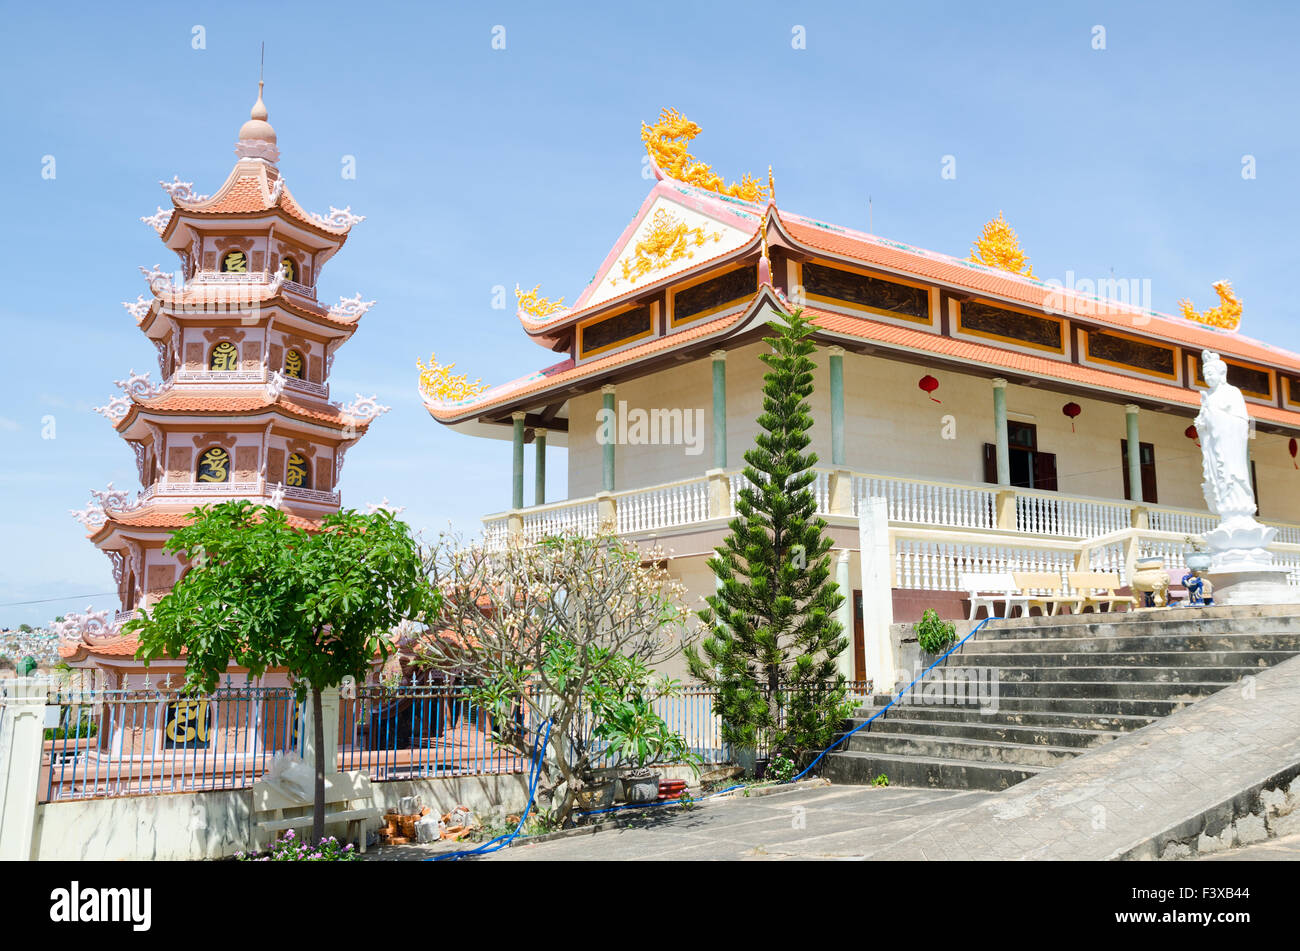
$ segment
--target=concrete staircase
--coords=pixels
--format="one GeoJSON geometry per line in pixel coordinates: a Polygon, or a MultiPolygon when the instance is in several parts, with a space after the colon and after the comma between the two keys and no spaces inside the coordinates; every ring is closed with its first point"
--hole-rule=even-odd
{"type": "MultiPolygon", "coordinates": [[[[1242,606],[1016,619],[988,624],[933,673],[948,678],[967,671],[982,685],[959,702],[931,702],[943,683],[931,677],[915,703],[900,702],[826,758],[823,775],[837,783],[865,784],[884,774],[891,785],[994,790],[1011,786],[1237,683],[1242,678],[1300,654],[1300,616],[1294,607],[1242,606]]],[[[857,710],[849,726],[856,727],[889,702],[889,696],[875,695],[871,706],[857,710]]]]}

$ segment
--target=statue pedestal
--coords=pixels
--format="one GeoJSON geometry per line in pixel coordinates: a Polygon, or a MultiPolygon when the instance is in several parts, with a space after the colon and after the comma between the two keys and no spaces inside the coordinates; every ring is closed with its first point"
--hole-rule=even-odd
{"type": "Polygon", "coordinates": [[[1300,588],[1290,586],[1287,581],[1290,570],[1284,566],[1243,565],[1236,567],[1212,568],[1206,576],[1213,586],[1212,596],[1215,605],[1254,605],[1295,604],[1300,603],[1300,588]]]}

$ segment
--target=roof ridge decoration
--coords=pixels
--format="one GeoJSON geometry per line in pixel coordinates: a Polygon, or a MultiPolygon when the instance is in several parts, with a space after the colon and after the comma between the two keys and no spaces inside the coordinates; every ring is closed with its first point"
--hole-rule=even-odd
{"type": "Polygon", "coordinates": [[[517,301],[517,312],[527,314],[535,318],[544,318],[569,309],[565,306],[563,297],[553,301],[539,295],[540,283],[528,292],[523,292],[517,283],[515,290],[517,301]]]}
{"type": "Polygon", "coordinates": [[[452,375],[455,364],[440,365],[436,360],[436,353],[431,352],[429,364],[417,359],[417,367],[419,371],[419,392],[424,400],[447,404],[460,403],[479,395],[491,387],[478,379],[470,383],[466,374],[452,375]]]}
{"type": "Polygon", "coordinates": [[[352,226],[365,220],[365,216],[352,214],[349,205],[343,209],[339,209],[333,206],[329,206],[330,213],[327,217],[317,213],[308,213],[308,219],[322,229],[343,232],[349,231],[352,226]]]}
{"type": "Polygon", "coordinates": [[[658,120],[652,126],[642,122],[641,139],[657,169],[669,177],[723,195],[754,202],[766,196],[767,192],[752,175],[744,174],[739,183],[726,184],[722,177],[712,171],[711,166],[698,160],[686,150],[689,144],[702,130],[700,126],[673,109],[664,107],[658,120]]]}
{"type": "Polygon", "coordinates": [[[1243,307],[1242,303],[1233,291],[1230,282],[1226,280],[1219,280],[1212,284],[1220,301],[1219,305],[1198,313],[1195,309],[1190,299],[1180,299],[1179,304],[1182,315],[1185,319],[1213,328],[1234,332],[1239,329],[1243,307]]]}
{"type": "Polygon", "coordinates": [[[339,405],[340,411],[345,415],[355,420],[372,420],[390,411],[391,407],[382,405],[377,402],[377,394],[364,398],[360,393],[356,393],[356,399],[351,404],[339,405]]]}
{"type": "Polygon", "coordinates": [[[130,499],[128,490],[115,490],[110,480],[105,490],[90,490],[90,497],[85,508],[81,510],[69,510],[70,514],[88,530],[94,530],[102,526],[108,519],[107,509],[123,511],[136,507],[130,499]]]}
{"type": "Polygon", "coordinates": [[[327,313],[331,318],[343,322],[356,322],[375,305],[376,300],[362,301],[360,291],[353,298],[346,298],[340,295],[339,303],[330,307],[327,313]]]}
{"type": "MultiPolygon", "coordinates": [[[[622,262],[622,280],[633,283],[652,271],[660,270],[681,259],[694,259],[694,248],[702,247],[710,240],[716,243],[722,240],[723,234],[719,231],[706,235],[703,226],[691,228],[668,209],[660,207],[653,215],[650,230],[642,240],[635,242],[631,264],[626,257],[622,262]]],[[[620,279],[615,277],[610,284],[617,285],[620,279]]]]}
{"type": "Polygon", "coordinates": [[[193,182],[183,182],[175,175],[171,183],[160,180],[159,184],[169,195],[175,204],[181,202],[195,204],[208,200],[211,196],[204,194],[198,194],[193,191],[193,182]]]}
{"type": "Polygon", "coordinates": [[[148,300],[142,295],[138,295],[135,302],[125,301],[121,303],[135,320],[137,324],[141,323],[147,315],[153,304],[153,300],[148,300]]]}
{"type": "Polygon", "coordinates": [[[88,605],[84,613],[71,612],[65,615],[61,621],[55,621],[50,624],[50,630],[56,637],[61,646],[76,647],[88,642],[89,638],[114,636],[115,631],[108,618],[109,610],[94,611],[93,606],[88,605]]]}
{"type": "Polygon", "coordinates": [[[1018,235],[1005,219],[1000,209],[996,218],[987,222],[971,249],[970,262],[1006,271],[1037,280],[1019,243],[1018,235]]]}
{"type": "Polygon", "coordinates": [[[141,216],[140,221],[150,226],[160,235],[163,233],[173,213],[173,209],[165,209],[158,205],[155,214],[151,216],[141,216]]]}

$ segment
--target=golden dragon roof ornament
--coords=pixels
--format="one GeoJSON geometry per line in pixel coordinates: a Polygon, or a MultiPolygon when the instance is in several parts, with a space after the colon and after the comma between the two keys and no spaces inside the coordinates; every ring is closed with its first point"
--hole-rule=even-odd
{"type": "Polygon", "coordinates": [[[531,290],[524,293],[517,284],[515,289],[518,305],[518,309],[536,318],[545,317],[565,309],[563,298],[553,301],[539,295],[540,283],[531,290]]]}
{"type": "MultiPolygon", "coordinates": [[[[721,232],[706,233],[702,226],[692,228],[667,209],[659,207],[651,220],[651,226],[645,237],[635,243],[632,255],[621,262],[621,279],[635,282],[651,271],[660,269],[681,259],[691,259],[695,256],[692,248],[704,246],[709,239],[715,242],[722,240],[721,232]]],[[[618,277],[611,282],[617,285],[618,277]]]]}
{"type": "Polygon", "coordinates": [[[455,364],[442,365],[437,363],[436,354],[432,353],[428,365],[417,359],[417,366],[419,370],[419,386],[422,393],[431,399],[443,402],[459,402],[482,393],[489,386],[478,380],[469,383],[466,375],[452,375],[455,364]]]}
{"type": "Polygon", "coordinates": [[[665,108],[654,125],[642,123],[641,138],[650,156],[660,170],[673,179],[721,194],[753,202],[759,201],[769,193],[753,176],[745,174],[739,183],[726,184],[722,177],[712,171],[711,166],[699,161],[687,151],[688,144],[701,132],[701,127],[673,109],[665,108]]]}
{"type": "Polygon", "coordinates": [[[1198,313],[1189,299],[1183,299],[1179,301],[1181,312],[1186,319],[1225,330],[1234,331],[1239,328],[1243,309],[1242,304],[1233,291],[1230,282],[1221,279],[1212,285],[1218,295],[1220,304],[1203,312],[1198,313]]]}
{"type": "Polygon", "coordinates": [[[969,261],[1033,278],[1036,278],[1024,252],[1020,247],[1018,236],[999,211],[997,218],[989,221],[984,227],[980,237],[974,242],[969,261]]]}

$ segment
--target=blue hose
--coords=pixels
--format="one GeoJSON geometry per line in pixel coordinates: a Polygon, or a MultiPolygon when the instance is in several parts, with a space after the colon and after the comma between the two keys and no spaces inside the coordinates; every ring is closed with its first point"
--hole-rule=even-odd
{"type": "Polygon", "coordinates": [[[534,746],[533,762],[530,767],[529,782],[529,798],[525,809],[515,829],[511,832],[497,837],[482,845],[470,850],[462,850],[429,857],[423,861],[457,860],[464,857],[491,853],[503,848],[520,835],[534,803],[536,787],[540,774],[541,757],[538,753],[544,754],[549,739],[552,721],[547,719],[544,736],[539,736],[534,746]]]}

